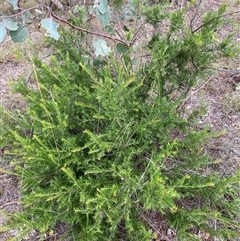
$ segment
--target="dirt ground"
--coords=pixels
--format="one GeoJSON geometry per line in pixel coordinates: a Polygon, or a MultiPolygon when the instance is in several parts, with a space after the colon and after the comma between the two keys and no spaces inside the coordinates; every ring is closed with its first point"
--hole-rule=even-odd
{"type": "MultiPolygon", "coordinates": [[[[214,68],[219,69],[207,79],[202,84],[191,91],[184,104],[186,111],[194,109],[205,103],[207,110],[206,114],[199,119],[199,125],[209,125],[212,130],[225,130],[225,134],[220,137],[211,140],[206,145],[205,151],[214,158],[220,160],[218,172],[224,176],[234,173],[240,169],[240,55],[239,58],[235,59],[228,63],[223,62],[219,59],[219,64],[214,68]]],[[[0,104],[5,107],[12,108],[21,105],[21,101],[15,96],[11,95],[11,89],[9,85],[10,80],[16,81],[19,75],[29,76],[31,73],[31,65],[22,57],[19,59],[12,50],[22,48],[29,48],[25,45],[15,45],[9,49],[10,39],[6,39],[0,46],[0,104]],[[6,47],[8,50],[6,53],[6,47]]],[[[5,231],[4,226],[6,219],[4,212],[9,213],[19,211],[19,201],[21,196],[19,191],[17,178],[9,173],[4,172],[3,169],[11,171],[9,164],[9,160],[6,160],[2,151],[0,149],[0,241],[13,240],[17,240],[17,230],[11,230],[5,231]]],[[[226,0],[203,0],[199,12],[206,10],[216,10],[226,0]]],[[[231,11],[240,11],[240,1],[236,0],[229,1],[229,7],[231,11]]],[[[220,34],[223,36],[232,31],[231,27],[227,26],[220,30],[220,34]]],[[[41,33],[31,35],[37,45],[41,39],[41,33]]],[[[240,29],[236,34],[234,40],[236,44],[240,44],[240,29]]],[[[240,24],[240,13],[234,17],[240,24]]],[[[38,240],[37,235],[33,235],[29,240],[38,240]]],[[[178,2],[178,8],[184,4],[183,0],[178,2]]],[[[192,9],[191,15],[195,14],[195,9],[192,9]]],[[[26,53],[26,49],[21,50],[26,53]]],[[[175,240],[169,238],[170,241],[175,240]]]]}

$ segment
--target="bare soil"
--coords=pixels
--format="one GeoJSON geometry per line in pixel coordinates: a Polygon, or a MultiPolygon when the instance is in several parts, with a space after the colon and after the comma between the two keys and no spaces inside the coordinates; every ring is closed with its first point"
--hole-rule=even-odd
{"type": "MultiPolygon", "coordinates": [[[[205,150],[212,158],[220,160],[217,170],[209,170],[209,172],[217,172],[224,176],[233,174],[240,169],[240,92],[239,88],[240,84],[240,57],[227,63],[217,59],[218,66],[214,66],[220,71],[217,71],[197,87],[191,91],[187,97],[183,106],[186,112],[199,107],[203,102],[207,111],[199,120],[199,125],[209,125],[213,131],[219,131],[224,130],[224,134],[217,138],[212,139],[206,145],[205,150]]],[[[9,109],[18,107],[21,108],[21,99],[11,93],[10,81],[17,81],[17,77],[20,75],[30,76],[31,72],[31,64],[22,58],[19,59],[12,50],[21,48],[18,46],[10,46],[10,40],[6,39],[0,46],[0,104],[9,109]]],[[[2,169],[13,171],[9,164],[9,160],[5,159],[3,150],[0,150],[0,241],[13,240],[17,240],[17,230],[5,230],[6,220],[4,213],[18,212],[20,208],[19,203],[21,197],[18,186],[18,181],[16,177],[2,169]]],[[[198,13],[200,13],[206,10],[215,10],[226,0],[203,0],[198,13]]],[[[163,220],[159,217],[154,219],[160,220],[156,225],[166,239],[170,241],[174,240],[173,230],[169,230],[163,220]]],[[[234,12],[240,9],[240,4],[238,0],[229,1],[229,9],[234,12]]],[[[219,33],[223,36],[234,30],[227,24],[219,33]]],[[[42,38],[41,33],[33,34],[34,43],[38,45],[42,38]]],[[[59,233],[63,233],[67,230],[64,224],[59,224],[58,229],[59,233]]],[[[37,232],[33,232],[28,240],[39,240],[37,232]]],[[[238,30],[234,40],[236,44],[240,44],[240,31],[238,30]]],[[[196,9],[192,8],[188,17],[190,19],[194,16],[196,9]]],[[[210,238],[198,233],[203,240],[211,240],[210,238]]],[[[179,8],[183,6],[184,1],[176,1],[179,8]]],[[[240,14],[237,14],[233,17],[240,23],[240,14]]],[[[58,240],[55,235],[44,240],[58,240]]],[[[157,241],[164,240],[159,237],[157,241]]],[[[29,52],[23,49],[23,53],[29,52]]],[[[219,241],[215,238],[214,241],[219,241]]],[[[26,44],[25,48],[28,48],[26,44]]]]}

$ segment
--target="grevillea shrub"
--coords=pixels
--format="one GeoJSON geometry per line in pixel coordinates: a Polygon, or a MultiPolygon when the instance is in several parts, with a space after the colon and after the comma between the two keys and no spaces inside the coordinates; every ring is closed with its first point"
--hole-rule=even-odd
{"type": "Polygon", "coordinates": [[[150,57],[144,64],[137,67],[131,64],[131,49],[118,58],[113,54],[99,60],[100,64],[96,65],[96,59],[89,58],[86,62],[87,49],[80,50],[78,44],[68,38],[71,34],[81,41],[77,34],[65,29],[64,36],[55,44],[56,52],[48,65],[38,59],[34,59],[36,84],[31,88],[23,77],[15,86],[15,92],[20,93],[26,106],[21,110],[2,110],[1,135],[1,145],[6,148],[5,155],[11,155],[22,193],[21,211],[12,217],[12,225],[19,229],[19,239],[36,228],[42,235],[49,230],[54,230],[56,223],[61,222],[68,226],[68,236],[75,240],[87,241],[100,240],[151,240],[159,230],[147,216],[152,212],[163,218],[176,233],[176,240],[201,240],[195,230],[226,240],[237,236],[239,229],[239,201],[237,197],[239,188],[239,173],[226,177],[204,171],[208,167],[214,165],[214,160],[204,154],[203,145],[212,134],[208,128],[198,128],[196,123],[197,113],[193,112],[188,116],[182,117],[179,108],[188,90],[202,77],[206,75],[206,66],[229,47],[228,43],[214,42],[211,30],[220,25],[217,17],[208,29],[203,28],[192,34],[183,19],[183,11],[164,15],[160,14],[160,7],[144,9],[147,22],[155,26],[157,21],[161,22],[161,18],[167,18],[171,24],[166,34],[155,33],[145,47],[150,57]]]}

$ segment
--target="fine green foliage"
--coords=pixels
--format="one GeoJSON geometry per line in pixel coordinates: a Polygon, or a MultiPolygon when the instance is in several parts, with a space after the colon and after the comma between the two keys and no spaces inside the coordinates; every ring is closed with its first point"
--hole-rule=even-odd
{"type": "MultiPolygon", "coordinates": [[[[73,235],[74,240],[88,241],[101,240],[150,240],[158,230],[147,217],[147,213],[155,212],[166,220],[170,228],[176,231],[176,240],[200,240],[194,229],[225,240],[237,237],[239,229],[239,201],[237,197],[239,188],[239,173],[228,177],[222,177],[216,173],[207,173],[206,169],[216,164],[204,152],[203,145],[212,134],[207,127],[202,129],[198,128],[196,122],[197,112],[181,118],[179,109],[184,97],[192,86],[196,85],[198,80],[207,74],[206,67],[212,63],[216,57],[232,51],[227,42],[215,41],[215,31],[205,31],[204,27],[194,33],[186,26],[183,10],[165,14],[158,8],[144,8],[145,20],[157,28],[160,21],[165,18],[170,22],[169,29],[164,33],[155,33],[146,46],[146,50],[151,57],[143,66],[133,67],[131,60],[131,50],[120,45],[121,58],[111,53],[105,58],[92,58],[89,49],[79,47],[84,38],[75,33],[75,38],[68,38],[72,33],[65,29],[63,37],[56,44],[56,55],[52,56],[51,63],[47,65],[36,58],[33,62],[35,66],[35,87],[30,87],[23,77],[15,87],[15,92],[20,93],[25,101],[25,109],[16,111],[2,110],[1,134],[0,145],[9,150],[5,152],[13,157],[12,161],[20,180],[20,187],[23,195],[21,212],[12,216],[12,225],[18,226],[22,236],[27,235],[35,228],[43,235],[46,231],[53,230],[57,222],[63,222],[69,226],[69,234],[73,235]],[[100,64],[96,65],[97,59],[100,64]]],[[[211,29],[217,28],[220,23],[217,19],[211,22],[211,29]]],[[[205,15],[204,21],[209,23],[210,15],[205,15]]]]}

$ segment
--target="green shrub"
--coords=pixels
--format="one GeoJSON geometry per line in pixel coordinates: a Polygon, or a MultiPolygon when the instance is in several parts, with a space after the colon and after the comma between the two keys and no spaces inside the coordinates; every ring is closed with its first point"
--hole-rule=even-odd
{"type": "MultiPolygon", "coordinates": [[[[1,137],[1,146],[10,147],[9,155],[13,156],[13,163],[19,176],[22,195],[22,210],[12,218],[13,224],[21,228],[21,234],[26,235],[35,227],[41,234],[54,228],[59,221],[69,225],[69,235],[73,234],[74,240],[152,240],[156,228],[144,215],[151,212],[155,212],[167,219],[169,227],[175,230],[179,240],[197,240],[201,239],[191,230],[201,230],[213,236],[229,239],[236,237],[239,230],[239,220],[237,192],[239,187],[239,173],[230,177],[223,177],[205,171],[208,166],[213,165],[214,161],[204,154],[203,145],[211,135],[207,127],[201,130],[196,127],[196,113],[184,118],[179,113],[178,108],[189,89],[196,84],[198,79],[206,74],[205,68],[220,52],[219,46],[209,37],[212,33],[202,31],[194,36],[181,20],[174,30],[171,26],[167,35],[155,34],[146,47],[152,59],[135,71],[130,63],[131,51],[126,52],[121,60],[110,55],[96,68],[91,61],[85,64],[86,49],[82,50],[65,36],[56,44],[57,52],[51,59],[49,66],[36,59],[36,87],[28,86],[24,78],[15,86],[15,91],[22,94],[25,101],[25,109],[21,111],[11,111],[2,110],[1,137]],[[181,38],[176,38],[178,32],[183,26],[185,31],[181,38]],[[217,222],[219,228],[215,229],[212,222],[217,222]],[[198,45],[196,37],[203,41],[198,45]],[[121,61],[126,61],[124,69],[121,61]]],[[[183,19],[183,11],[172,15],[169,20],[183,19]]],[[[151,8],[144,13],[151,18],[151,8]]]]}

